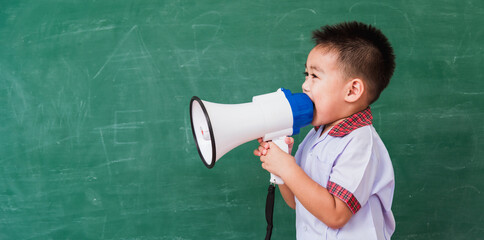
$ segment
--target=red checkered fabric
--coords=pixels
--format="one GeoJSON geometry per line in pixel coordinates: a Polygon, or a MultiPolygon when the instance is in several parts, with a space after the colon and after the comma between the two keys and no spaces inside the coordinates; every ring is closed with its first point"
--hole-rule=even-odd
{"type": "Polygon", "coordinates": [[[332,128],[329,132],[328,134],[331,136],[336,137],[341,137],[345,136],[350,133],[354,130],[361,127],[372,124],[372,119],[373,119],[370,107],[369,107],[364,110],[354,114],[351,116],[345,119],[337,125],[332,128]]]}
{"type": "Polygon", "coordinates": [[[360,210],[361,206],[357,199],[356,198],[351,192],[339,185],[333,182],[329,181],[328,180],[327,187],[328,192],[337,197],[347,204],[353,214],[354,214],[360,210]]]}

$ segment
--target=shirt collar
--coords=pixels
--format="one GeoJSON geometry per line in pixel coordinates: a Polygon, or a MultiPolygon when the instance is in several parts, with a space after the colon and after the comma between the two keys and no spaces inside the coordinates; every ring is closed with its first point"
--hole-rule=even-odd
{"type": "Polygon", "coordinates": [[[373,124],[372,123],[372,119],[373,119],[370,107],[368,107],[364,110],[356,113],[350,116],[332,128],[328,133],[328,135],[335,137],[343,137],[347,135],[352,132],[352,131],[364,126],[373,124]]]}

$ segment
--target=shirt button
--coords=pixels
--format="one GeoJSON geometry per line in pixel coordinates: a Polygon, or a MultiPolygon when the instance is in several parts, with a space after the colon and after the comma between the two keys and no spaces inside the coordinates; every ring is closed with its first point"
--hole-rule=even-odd
{"type": "Polygon", "coordinates": [[[303,227],[304,231],[308,232],[306,231],[308,231],[308,227],[306,226],[303,227]]]}

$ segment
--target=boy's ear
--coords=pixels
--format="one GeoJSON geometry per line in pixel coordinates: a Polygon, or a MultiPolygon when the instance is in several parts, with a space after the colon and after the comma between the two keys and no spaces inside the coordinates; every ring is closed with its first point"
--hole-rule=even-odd
{"type": "Polygon", "coordinates": [[[357,78],[350,80],[347,84],[345,97],[345,101],[352,103],[356,102],[357,101],[362,98],[365,91],[365,86],[362,80],[358,78],[357,78]]]}

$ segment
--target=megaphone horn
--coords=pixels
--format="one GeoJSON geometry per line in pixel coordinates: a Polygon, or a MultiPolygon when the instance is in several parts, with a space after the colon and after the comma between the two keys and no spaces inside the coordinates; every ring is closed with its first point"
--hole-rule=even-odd
{"type": "Polygon", "coordinates": [[[190,111],[192,132],[196,143],[199,154],[207,168],[212,168],[216,161],[215,157],[216,149],[214,134],[212,125],[210,119],[209,114],[205,106],[203,101],[198,97],[194,96],[191,100],[190,105],[190,111]]]}
{"type": "Polygon", "coordinates": [[[195,96],[190,100],[190,112],[192,131],[200,157],[208,168],[212,168],[219,159],[225,154],[234,148],[244,143],[258,138],[263,137],[264,141],[273,140],[277,138],[298,134],[301,128],[311,123],[313,116],[313,104],[309,97],[303,93],[292,94],[289,90],[281,88],[274,92],[253,97],[252,102],[239,104],[222,104],[205,101],[195,96]]]}

